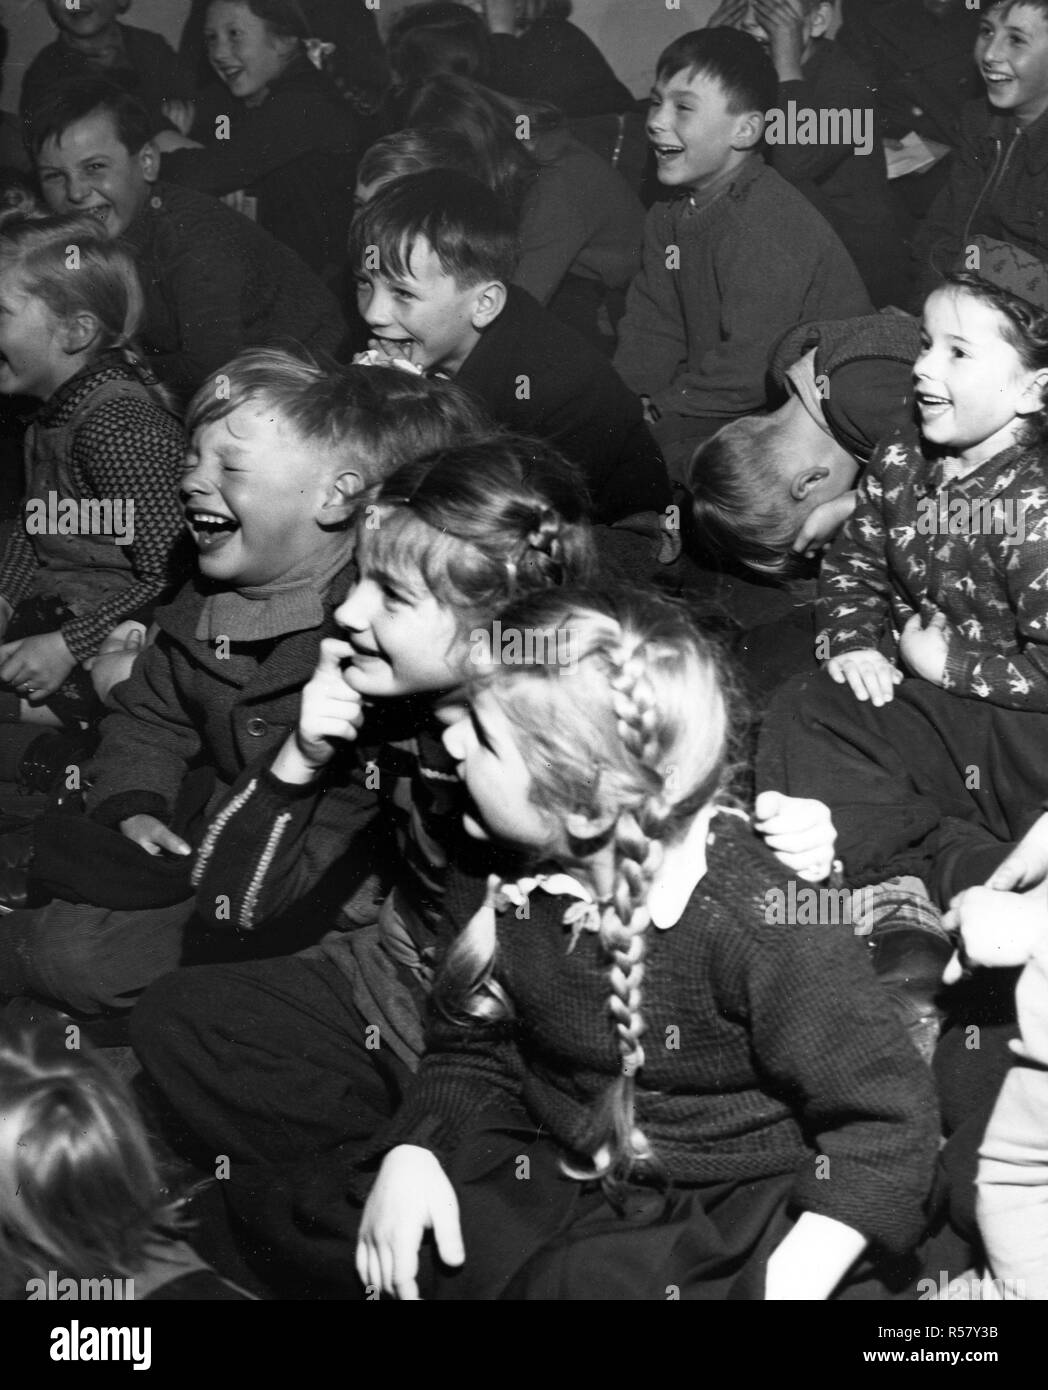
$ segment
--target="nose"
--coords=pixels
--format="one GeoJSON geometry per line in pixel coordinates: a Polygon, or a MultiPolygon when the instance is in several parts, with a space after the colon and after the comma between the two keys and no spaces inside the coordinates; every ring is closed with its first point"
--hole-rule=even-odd
{"type": "Polygon", "coordinates": [[[371,581],[361,580],[350,590],[342,604],[336,609],[334,615],[336,623],[343,629],[350,632],[362,632],[369,628],[374,598],[377,593],[377,588],[371,581]]]}
{"type": "Polygon", "coordinates": [[[179,494],[183,501],[208,493],[214,488],[209,473],[207,462],[199,456],[194,459],[190,456],[187,460],[185,469],[179,484],[179,494]]]}
{"type": "Polygon", "coordinates": [[[361,284],[358,290],[358,306],[362,317],[369,326],[375,327],[390,324],[392,299],[387,289],[379,283],[373,282],[361,284]]]}
{"type": "Polygon", "coordinates": [[[66,183],[66,199],[70,204],[78,205],[84,202],[91,194],[93,190],[89,181],[76,171],[68,176],[66,183]]]}
{"type": "Polygon", "coordinates": [[[1002,56],[1004,34],[998,31],[994,31],[990,34],[981,38],[978,42],[980,48],[983,63],[993,64],[999,61],[1002,56]]]}
{"type": "Polygon", "coordinates": [[[224,35],[215,35],[208,41],[207,50],[207,56],[214,65],[227,59],[229,55],[229,41],[224,35]]]}

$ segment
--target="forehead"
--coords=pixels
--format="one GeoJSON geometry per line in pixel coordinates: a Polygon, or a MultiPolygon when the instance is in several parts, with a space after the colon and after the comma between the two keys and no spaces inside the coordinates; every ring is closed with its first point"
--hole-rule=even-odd
{"type": "Polygon", "coordinates": [[[1035,37],[1048,40],[1048,14],[1038,6],[1023,3],[1022,0],[1015,2],[998,5],[984,16],[984,24],[988,24],[996,30],[1008,30],[1030,37],[1035,37]]]}
{"type": "Polygon", "coordinates": [[[90,114],[72,123],[58,136],[47,139],[41,148],[40,160],[51,165],[76,162],[89,155],[103,154],[116,160],[130,161],[134,156],[121,141],[113,117],[109,112],[99,111],[90,114]]]}
{"type": "Polygon", "coordinates": [[[235,21],[247,25],[253,24],[265,28],[265,22],[256,15],[244,0],[211,0],[206,9],[206,22],[212,25],[223,24],[235,21]]]}
{"type": "Polygon", "coordinates": [[[654,91],[663,98],[689,97],[694,104],[726,111],[729,99],[720,81],[706,72],[692,68],[683,68],[672,76],[657,79],[654,91]]]}
{"type": "Polygon", "coordinates": [[[303,443],[280,415],[267,402],[252,400],[240,404],[220,419],[204,422],[194,433],[193,443],[197,448],[227,449],[238,452],[262,454],[274,447],[302,450],[303,443]]]}
{"type": "Polygon", "coordinates": [[[404,242],[400,247],[405,272],[398,275],[386,270],[385,277],[409,285],[427,297],[451,297],[459,293],[469,293],[460,290],[454,276],[443,269],[438,256],[427,238],[418,235],[409,249],[404,242]]]}
{"type": "Polygon", "coordinates": [[[945,287],[932,292],[925,305],[923,319],[925,326],[941,333],[964,337],[969,341],[983,343],[991,341],[1004,342],[1001,331],[1005,321],[999,310],[972,295],[950,287],[945,287]]]}

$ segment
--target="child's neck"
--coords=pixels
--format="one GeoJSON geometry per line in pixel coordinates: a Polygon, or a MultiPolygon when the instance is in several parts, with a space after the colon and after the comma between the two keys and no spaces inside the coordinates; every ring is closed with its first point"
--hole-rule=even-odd
{"type": "Polygon", "coordinates": [[[123,53],[123,38],[120,24],[114,19],[106,29],[89,37],[81,37],[64,32],[60,36],[60,41],[71,49],[91,59],[104,63],[123,53]]]}
{"type": "Polygon", "coordinates": [[[98,354],[85,354],[81,353],[62,358],[54,364],[47,386],[41,393],[41,400],[50,401],[66,383],[71,380],[95,360],[98,354]]]}
{"type": "Polygon", "coordinates": [[[998,454],[1020,442],[1024,422],[1021,417],[1017,417],[1005,426],[983,441],[964,450],[945,453],[944,458],[944,472],[947,478],[954,480],[968,476],[998,454]]]}
{"type": "Polygon", "coordinates": [[[721,168],[707,177],[688,186],[688,191],[694,203],[702,205],[710,201],[731,183],[738,171],[744,167],[755,154],[752,150],[733,150],[721,168]]]}

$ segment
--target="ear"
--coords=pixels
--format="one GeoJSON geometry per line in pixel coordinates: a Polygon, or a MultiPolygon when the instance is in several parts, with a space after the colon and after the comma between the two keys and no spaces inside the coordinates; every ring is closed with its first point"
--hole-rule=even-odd
{"type": "Polygon", "coordinates": [[[478,331],[490,325],[502,312],[507,300],[507,290],[505,284],[500,281],[494,281],[478,286],[474,292],[473,306],[471,316],[472,326],[478,331]]]}
{"type": "Polygon", "coordinates": [[[765,120],[764,113],[757,111],[741,113],[735,120],[731,143],[732,148],[739,151],[754,148],[759,144],[764,132],[765,120]]]}
{"type": "Polygon", "coordinates": [[[154,183],[159,178],[161,157],[159,152],[153,141],[148,141],[138,153],[138,160],[147,183],[154,183]]]}
{"type": "Polygon", "coordinates": [[[354,470],[347,469],[340,472],[331,482],[321,505],[317,519],[321,524],[332,525],[345,521],[352,513],[359,497],[366,485],[363,476],[354,470]]]}
{"type": "Polygon", "coordinates": [[[272,46],[279,55],[282,62],[289,63],[299,49],[301,41],[293,36],[285,36],[273,35],[271,39],[272,46]]]}
{"type": "Polygon", "coordinates": [[[72,356],[89,351],[100,334],[100,326],[98,321],[91,313],[79,312],[64,320],[56,335],[62,351],[68,356],[72,356]]]}
{"type": "Polygon", "coordinates": [[[790,480],[789,489],[790,496],[796,501],[805,501],[819,484],[829,476],[830,470],[826,467],[812,467],[803,470],[794,475],[790,480]]]}

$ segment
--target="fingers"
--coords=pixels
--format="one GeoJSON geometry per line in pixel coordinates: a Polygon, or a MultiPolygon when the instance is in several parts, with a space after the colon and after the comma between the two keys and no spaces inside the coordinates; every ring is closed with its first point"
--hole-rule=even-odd
{"type": "Polygon", "coordinates": [[[847,683],[858,700],[869,700],[876,708],[888,703],[893,699],[894,687],[903,676],[880,653],[872,651],[868,653],[848,653],[843,656],[832,658],[826,665],[827,673],[839,684],[847,683]]]}
{"type": "MultiPolygon", "coordinates": [[[[465,1253],[460,1224],[458,1204],[452,1185],[448,1180],[446,1199],[434,1204],[434,1208],[431,1214],[434,1236],[439,1256],[446,1265],[457,1267],[464,1263],[465,1253]]],[[[417,1267],[417,1247],[415,1261],[417,1267]]]]}
{"type": "Polygon", "coordinates": [[[348,643],[339,639],[329,637],[323,639],[320,644],[319,658],[314,675],[336,675],[341,679],[343,672],[343,663],[352,659],[354,654],[352,646],[348,643]]]}
{"type": "Polygon", "coordinates": [[[942,978],[944,984],[950,985],[959,982],[964,976],[964,966],[959,952],[954,952],[944,970],[942,978]]]}
{"type": "Polygon", "coordinates": [[[1006,858],[990,877],[986,886],[997,891],[1013,891],[1027,887],[1036,880],[1020,851],[1015,851],[1006,858]]]}
{"type": "Polygon", "coordinates": [[[161,850],[183,856],[191,854],[191,847],[177,835],[166,827],[161,826],[154,832],[153,841],[161,850]]]}

